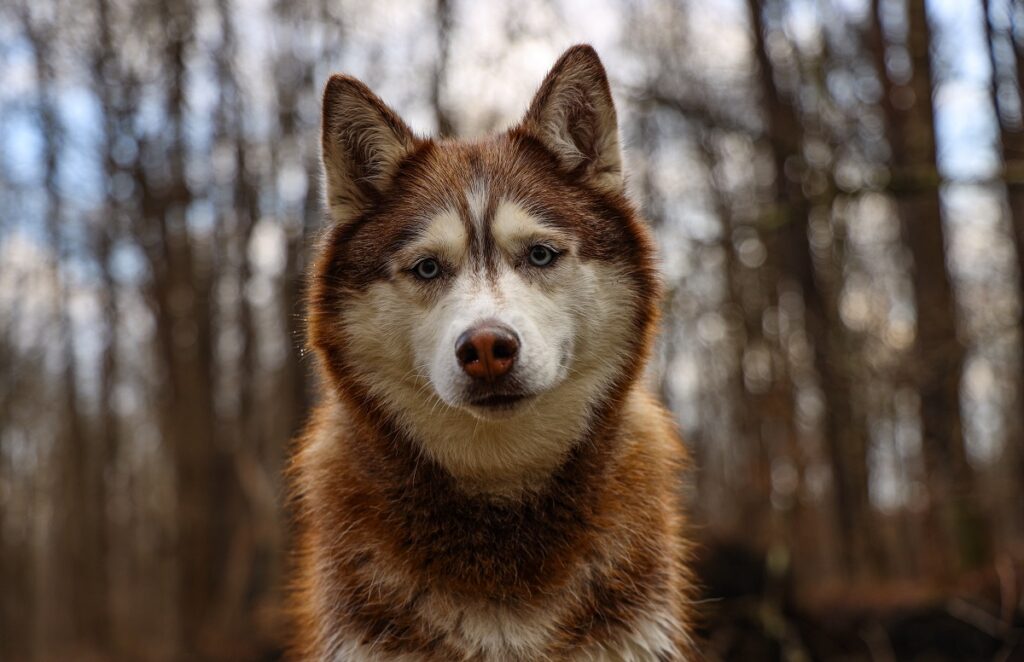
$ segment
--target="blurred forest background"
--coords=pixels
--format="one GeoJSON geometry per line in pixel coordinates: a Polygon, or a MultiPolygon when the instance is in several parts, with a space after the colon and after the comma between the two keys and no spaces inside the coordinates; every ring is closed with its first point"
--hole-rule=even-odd
{"type": "Polygon", "coordinates": [[[1024,260],[1024,3],[1016,0],[528,0],[506,4],[460,0],[4,0],[0,5],[0,660],[259,660],[281,654],[281,588],[288,532],[281,473],[289,441],[312,401],[311,364],[303,355],[302,276],[322,220],[317,149],[321,86],[332,71],[357,74],[422,132],[476,136],[514,123],[561,49],[580,40],[596,45],[612,77],[635,193],[657,232],[668,286],[662,342],[650,374],[677,415],[696,463],[686,485],[701,553],[708,647],[711,659],[1024,659],[1024,335],[1021,324],[1024,260]]]}

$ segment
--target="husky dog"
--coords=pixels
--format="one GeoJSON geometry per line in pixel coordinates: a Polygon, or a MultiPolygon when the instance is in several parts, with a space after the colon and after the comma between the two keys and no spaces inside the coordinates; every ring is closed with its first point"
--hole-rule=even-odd
{"type": "Polygon", "coordinates": [[[625,193],[616,116],[605,71],[593,48],[576,45],[558,59],[517,127],[475,142],[420,138],[360,81],[336,74],[327,82],[322,109],[322,151],[330,222],[309,280],[308,329],[323,380],[322,402],[296,446],[290,471],[297,525],[293,654],[300,659],[412,661],[692,660],[690,585],[679,490],[683,451],[668,415],[640,383],[656,323],[659,287],[649,232],[625,193]]]}

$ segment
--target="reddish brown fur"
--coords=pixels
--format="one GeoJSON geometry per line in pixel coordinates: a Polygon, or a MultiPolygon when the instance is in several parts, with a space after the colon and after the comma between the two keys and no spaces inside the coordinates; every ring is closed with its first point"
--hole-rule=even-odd
{"type": "Polygon", "coordinates": [[[373,642],[382,659],[403,654],[426,660],[462,660],[466,653],[444,627],[421,617],[416,608],[439,600],[468,605],[497,605],[515,612],[536,608],[560,614],[552,634],[535,659],[568,659],[600,642],[614,642],[644,614],[658,608],[668,612],[680,628],[673,634],[679,651],[692,655],[688,634],[690,585],[679,505],[683,451],[659,407],[640,394],[637,386],[653,337],[659,291],[649,235],[631,202],[623,195],[589,186],[583,165],[567,172],[527,125],[477,144],[417,139],[413,150],[402,160],[390,189],[365,191],[364,211],[355,221],[329,230],[310,277],[309,338],[319,357],[325,386],[323,401],[297,445],[290,471],[296,520],[296,570],[292,600],[296,621],[293,656],[319,660],[326,646],[324,631],[373,642]],[[635,359],[595,405],[589,434],[576,443],[564,464],[539,488],[514,496],[491,496],[466,492],[448,472],[420,451],[416,440],[400,430],[386,408],[352,377],[346,341],[333,322],[349,296],[390,275],[384,268],[385,257],[418,231],[408,220],[417,208],[467,204],[461,194],[479,177],[488,180],[494,195],[526,200],[581,239],[580,257],[619,265],[639,299],[631,333],[621,340],[635,359]]]}

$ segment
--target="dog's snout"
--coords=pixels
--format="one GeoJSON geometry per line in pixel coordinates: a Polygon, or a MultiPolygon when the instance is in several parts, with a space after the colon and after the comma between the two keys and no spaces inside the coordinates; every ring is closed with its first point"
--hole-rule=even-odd
{"type": "Polygon", "coordinates": [[[460,335],[456,343],[456,355],[461,367],[470,377],[480,380],[493,381],[509,372],[513,365],[519,350],[519,338],[513,330],[501,324],[495,323],[484,323],[471,328],[460,335]]]}

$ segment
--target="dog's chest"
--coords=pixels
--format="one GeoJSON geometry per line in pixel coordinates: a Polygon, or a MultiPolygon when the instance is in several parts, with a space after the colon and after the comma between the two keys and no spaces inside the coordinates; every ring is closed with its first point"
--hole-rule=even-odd
{"type": "Polygon", "coordinates": [[[669,633],[675,628],[665,615],[647,614],[627,626],[611,630],[598,640],[564,648],[551,642],[563,642],[573,637],[563,630],[565,623],[559,615],[553,612],[538,612],[528,616],[484,610],[467,610],[462,613],[462,623],[457,634],[467,659],[491,662],[547,660],[559,660],[609,662],[648,662],[680,659],[669,633]]]}
{"type": "MultiPolygon", "coordinates": [[[[576,623],[558,606],[517,610],[489,603],[458,604],[449,598],[425,596],[416,610],[423,626],[439,635],[440,645],[436,650],[388,654],[367,640],[348,639],[341,632],[335,639],[333,661],[434,662],[440,660],[463,660],[477,662],[543,662],[547,661],[640,662],[683,659],[673,636],[679,626],[667,612],[655,610],[638,615],[634,622],[608,629],[603,636],[574,643],[575,636],[571,629],[576,623]]],[[[555,601],[565,607],[566,601],[555,601]]]]}

